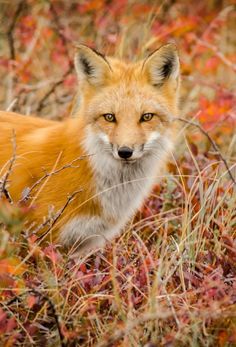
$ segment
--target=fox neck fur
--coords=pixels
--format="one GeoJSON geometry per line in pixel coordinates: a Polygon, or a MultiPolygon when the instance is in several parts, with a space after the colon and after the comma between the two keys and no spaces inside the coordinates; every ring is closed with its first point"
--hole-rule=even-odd
{"type": "Polygon", "coordinates": [[[81,250],[98,246],[102,247],[106,241],[110,240],[120,232],[127,222],[141,206],[147,196],[150,192],[153,186],[158,180],[158,174],[161,170],[166,157],[171,150],[173,145],[172,141],[167,136],[160,137],[156,142],[157,152],[148,155],[140,161],[131,164],[118,162],[109,156],[103,153],[103,144],[98,137],[94,137],[92,133],[87,128],[87,135],[84,144],[86,152],[92,154],[89,159],[96,183],[96,192],[95,194],[98,199],[101,211],[99,216],[90,216],[76,217],[67,224],[61,234],[61,241],[69,245],[73,244],[75,248],[81,250]]]}

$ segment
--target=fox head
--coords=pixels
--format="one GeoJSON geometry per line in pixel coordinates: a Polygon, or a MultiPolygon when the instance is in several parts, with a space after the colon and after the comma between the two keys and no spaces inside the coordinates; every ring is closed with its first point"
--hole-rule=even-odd
{"type": "Polygon", "coordinates": [[[152,53],[145,59],[135,63],[129,63],[110,57],[106,57],[84,45],[79,45],[75,57],[75,66],[79,80],[80,110],[79,114],[83,117],[87,128],[87,148],[93,152],[99,152],[116,161],[126,164],[130,164],[137,161],[141,158],[153,154],[158,156],[160,152],[166,151],[173,140],[174,118],[178,113],[179,67],[179,61],[176,46],[168,43],[152,53]]]}

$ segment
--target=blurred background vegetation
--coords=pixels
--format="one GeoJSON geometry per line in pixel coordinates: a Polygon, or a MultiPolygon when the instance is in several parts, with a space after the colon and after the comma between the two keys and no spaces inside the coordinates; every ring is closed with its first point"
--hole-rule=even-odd
{"type": "Polygon", "coordinates": [[[199,128],[183,123],[179,136],[180,142],[176,149],[167,174],[121,237],[101,252],[88,256],[77,264],[61,251],[60,245],[49,244],[43,248],[38,245],[36,236],[25,233],[23,222],[29,212],[26,207],[13,206],[6,201],[0,201],[0,346],[143,346],[147,347],[172,346],[236,346],[236,244],[235,185],[222,160],[226,160],[234,178],[236,157],[236,9],[234,0],[189,1],[185,0],[142,1],[120,0],[13,0],[0,0],[0,109],[54,119],[64,119],[70,116],[77,85],[73,64],[73,57],[76,43],[84,43],[106,54],[133,60],[143,57],[164,43],[174,40],[179,50],[182,74],[181,117],[198,124],[199,128]],[[203,132],[207,132],[212,142],[203,132]]]}

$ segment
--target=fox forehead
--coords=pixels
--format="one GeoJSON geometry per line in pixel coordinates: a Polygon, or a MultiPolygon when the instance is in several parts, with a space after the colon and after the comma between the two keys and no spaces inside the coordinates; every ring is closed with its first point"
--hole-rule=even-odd
{"type": "Polygon", "coordinates": [[[114,82],[122,80],[128,82],[129,82],[140,79],[144,76],[142,73],[142,64],[139,62],[128,62],[112,57],[107,57],[107,61],[108,61],[112,69],[111,79],[110,80],[114,82]]]}
{"type": "Polygon", "coordinates": [[[97,90],[93,96],[89,95],[89,107],[93,113],[96,108],[96,112],[101,114],[110,112],[115,113],[131,111],[135,113],[156,112],[160,112],[167,116],[174,112],[175,100],[173,100],[173,93],[169,96],[165,89],[160,89],[152,86],[145,75],[142,71],[142,65],[140,63],[127,63],[114,58],[107,58],[112,67],[112,73],[107,78],[103,86],[97,90]]]}
{"type": "Polygon", "coordinates": [[[168,118],[175,112],[170,108],[171,104],[165,96],[158,93],[149,86],[147,85],[142,85],[136,82],[132,82],[127,83],[123,81],[119,81],[119,83],[115,84],[105,87],[90,100],[90,104],[88,106],[87,112],[92,114],[96,117],[105,113],[113,113],[119,116],[119,114],[125,114],[129,113],[136,114],[152,112],[153,113],[160,113],[164,116],[168,118]]]}

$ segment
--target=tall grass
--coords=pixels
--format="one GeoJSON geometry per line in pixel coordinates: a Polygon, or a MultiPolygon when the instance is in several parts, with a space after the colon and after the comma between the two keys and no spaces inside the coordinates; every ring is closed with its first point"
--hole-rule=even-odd
{"type": "MultiPolygon", "coordinates": [[[[180,128],[179,140],[165,173],[142,208],[128,225],[121,236],[101,250],[75,260],[65,253],[60,244],[40,245],[35,235],[24,229],[24,221],[30,212],[29,208],[10,204],[5,198],[0,201],[0,342],[1,346],[163,346],[236,346],[236,234],[236,200],[235,187],[219,155],[213,151],[211,144],[198,129],[187,129],[186,123],[180,128]]],[[[18,5],[1,1],[2,34],[0,43],[3,54],[0,74],[2,78],[0,101],[3,109],[9,109],[24,113],[36,113],[42,117],[55,118],[69,117],[69,105],[76,91],[76,83],[70,63],[73,55],[72,41],[80,41],[95,44],[103,51],[133,59],[137,54],[143,56],[163,42],[174,38],[178,44],[182,62],[183,86],[182,109],[185,117],[199,121],[219,147],[235,178],[235,110],[232,86],[235,82],[234,69],[229,62],[234,62],[235,41],[233,35],[235,13],[230,3],[223,2],[222,9],[213,1],[196,5],[183,1],[157,3],[156,7],[148,1],[138,2],[135,12],[131,12],[135,3],[131,2],[119,8],[118,2],[97,2],[92,10],[85,6],[94,2],[85,3],[60,1],[54,3],[54,11],[47,1],[36,2],[28,1],[15,23],[14,34],[15,59],[9,59],[9,45],[7,32],[18,5]],[[211,48],[202,48],[197,38],[220,48],[213,54],[211,48]]]]}

